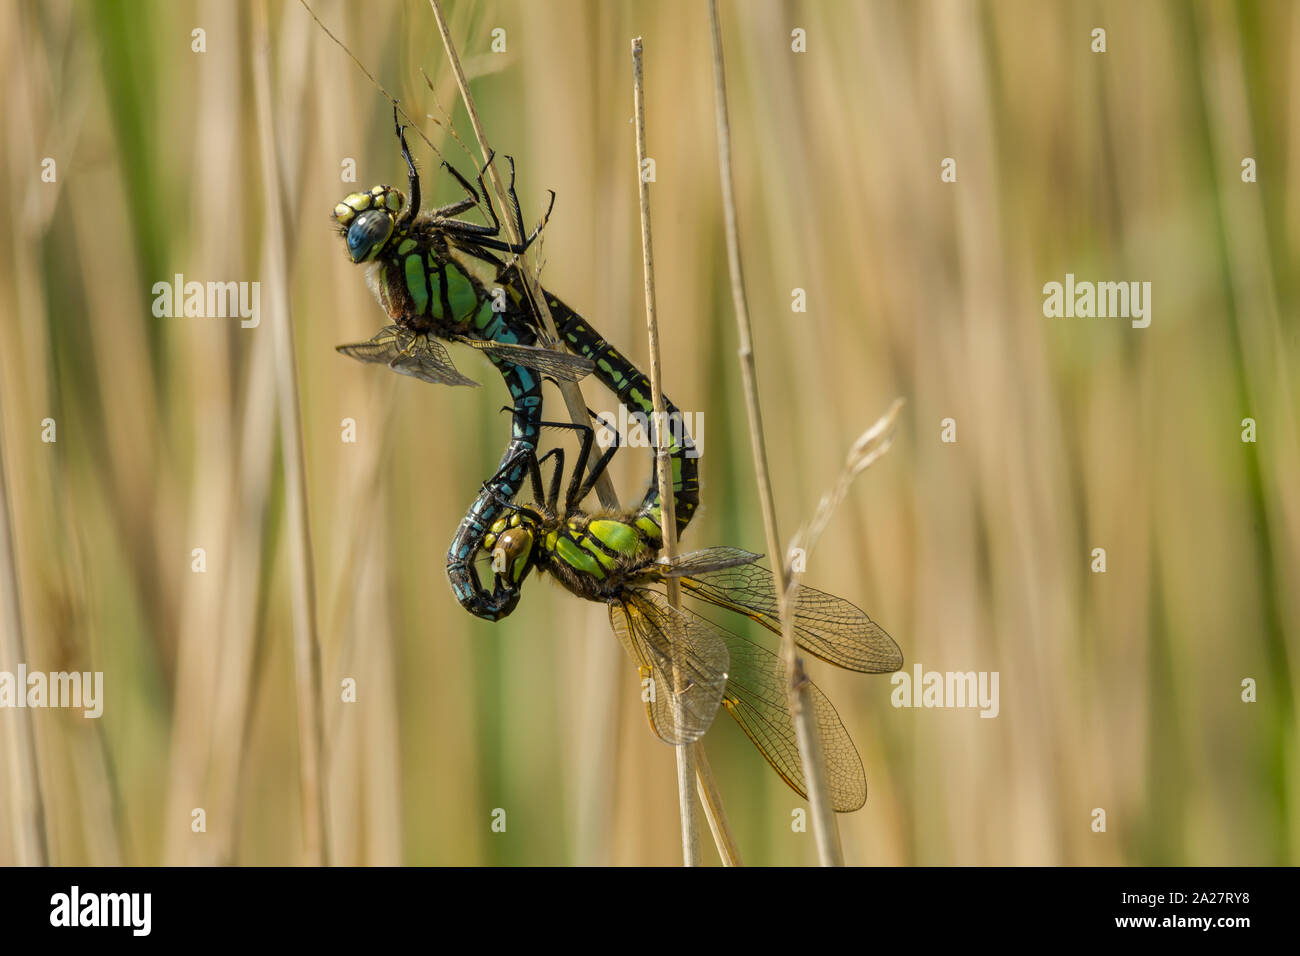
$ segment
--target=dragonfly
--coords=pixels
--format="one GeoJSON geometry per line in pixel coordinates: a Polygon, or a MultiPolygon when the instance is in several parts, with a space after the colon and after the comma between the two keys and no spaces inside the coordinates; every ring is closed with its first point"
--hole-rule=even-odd
{"type": "MultiPolygon", "coordinates": [[[[590,372],[632,410],[644,414],[652,441],[657,441],[649,380],[570,307],[543,289],[565,351],[539,346],[548,340],[517,261],[542,232],[553,208],[555,196],[538,226],[526,236],[515,186],[514,162],[509,157],[511,176],[507,193],[521,244],[500,239],[501,224],[482,178],[492,156],[477,176],[477,189],[448,163],[441,164],[466,192],[461,200],[420,214],[420,180],[395,109],[394,126],[408,174],[408,196],[385,184],[346,197],[334,208],[334,219],[353,263],[368,265],[372,287],[392,322],[367,342],[337,346],[342,354],[435,384],[475,385],[456,369],[443,342],[460,343],[482,351],[503,376],[513,402],[512,435],[498,469],[459,524],[448,553],[447,572],[456,598],[470,613],[493,622],[511,614],[519,599],[519,590],[500,578],[490,592],[483,586],[474,563],[478,545],[490,525],[503,513],[499,501],[512,499],[524,481],[526,453],[536,452],[545,376],[575,382],[590,372]],[[491,222],[479,225],[456,217],[480,204],[491,222]]],[[[665,435],[673,462],[678,530],[684,531],[698,505],[698,456],[678,409],[668,402],[665,435]]],[[[639,509],[656,520],[660,509],[657,483],[650,482],[639,509]]]]}
{"type": "MultiPolygon", "coordinates": [[[[469,385],[477,384],[458,372],[440,340],[464,344],[516,365],[574,382],[593,370],[588,359],[536,346],[538,325],[509,313],[500,288],[495,285],[509,265],[498,253],[524,254],[538,238],[549,219],[555,196],[538,226],[518,245],[499,238],[500,221],[482,180],[492,155],[477,176],[479,193],[450,163],[441,164],[467,193],[462,199],[420,215],[420,180],[395,108],[394,122],[401,153],[407,166],[409,197],[393,186],[381,185],[345,197],[333,210],[333,217],[353,264],[369,264],[376,296],[394,322],[366,342],[336,346],[339,352],[362,361],[386,364],[396,371],[436,384],[469,385]],[[492,223],[479,225],[456,217],[474,207],[484,208],[492,223]]],[[[517,195],[513,159],[507,156],[512,174],[507,192],[521,237],[525,233],[517,195]]]]}
{"type": "MultiPolygon", "coordinates": [[[[756,563],[762,556],[739,548],[713,547],[661,560],[662,530],[644,513],[590,515],[580,507],[619,446],[616,439],[583,479],[595,435],[590,426],[548,422],[543,425],[579,431],[579,454],[562,498],[564,448],[555,448],[539,458],[533,450],[524,455],[534,505],[500,502],[509,513],[495,522],[481,544],[481,554],[490,556],[494,573],[518,589],[533,569],[551,575],[575,596],[607,604],[612,629],[639,670],[650,728],[658,738],[674,746],[696,741],[709,729],[719,708],[725,708],[782,780],[803,797],[806,791],[794,727],[787,706],[785,669],[779,656],[690,609],[673,607],[657,588],[675,578],[685,594],[702,603],[745,615],[774,633],[781,633],[773,574],[756,563]],[[541,465],[555,457],[549,485],[544,485],[541,465]]],[[[863,611],[842,598],[810,588],[800,588],[793,612],[796,643],[811,654],[838,667],[864,673],[889,673],[902,667],[902,652],[890,636],[863,611]]],[[[858,752],[830,700],[813,684],[813,712],[822,747],[833,809],[849,813],[866,803],[866,778],[858,752]]]]}

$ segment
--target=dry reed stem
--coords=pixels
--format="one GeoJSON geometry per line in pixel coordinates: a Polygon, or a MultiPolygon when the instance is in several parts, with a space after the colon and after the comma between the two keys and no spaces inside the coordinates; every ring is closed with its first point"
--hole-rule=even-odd
{"type": "MultiPolygon", "coordinates": [[[[494,162],[487,162],[492,155],[463,69],[445,17],[437,0],[430,0],[430,6],[447,54],[463,102],[483,158],[487,165],[487,173],[502,211],[510,209],[494,162]]],[[[522,260],[517,271],[552,343],[559,340],[546,298],[535,275],[523,266],[522,260]]],[[[556,384],[560,391],[571,421],[576,424],[587,425],[590,420],[579,384],[559,379],[556,384]]],[[[609,473],[605,471],[596,482],[595,490],[602,506],[609,511],[620,511],[621,507],[609,473]]],[[[513,217],[504,214],[501,218],[514,243],[521,245],[525,237],[519,233],[513,217]]],[[[594,457],[587,467],[595,468],[594,457]]]]}
{"type": "Polygon", "coordinates": [[[317,628],[313,557],[308,508],[295,347],[288,290],[285,208],[277,155],[271,91],[266,7],[264,1],[254,8],[254,85],[267,215],[266,251],[271,295],[271,326],[275,352],[281,441],[285,473],[286,512],[288,516],[293,618],[293,642],[297,699],[304,862],[309,865],[329,865],[326,800],[324,794],[322,707],[320,691],[320,652],[317,628]]]}
{"type": "Polygon", "coordinates": [[[705,809],[705,814],[723,865],[729,867],[743,866],[738,846],[732,833],[703,743],[698,743],[695,748],[695,768],[701,802],[705,809]]]}
{"type": "MultiPolygon", "coordinates": [[[[5,720],[9,758],[10,807],[16,856],[19,866],[48,866],[45,805],[40,784],[38,758],[33,725],[29,709],[14,707],[5,720]]],[[[0,621],[0,666],[15,673],[25,658],[20,598],[4,458],[3,422],[0,416],[0,587],[3,591],[3,617],[0,621]]]]}
{"type": "MultiPolygon", "coordinates": [[[[644,171],[647,156],[643,78],[642,39],[636,36],[632,41],[634,111],[638,185],[651,388],[655,421],[666,426],[666,411],[663,393],[655,292],[655,281],[648,183],[644,171]]],[[[694,784],[696,761],[693,744],[687,743],[676,746],[677,781],[684,866],[699,866],[701,861],[694,784]]],[[[661,501],[662,553],[670,562],[677,554],[677,536],[675,524],[675,493],[672,482],[670,457],[661,433],[657,433],[655,449],[656,478],[661,501]]],[[[667,598],[673,608],[681,607],[680,583],[674,576],[667,580],[667,598]]]]}
{"type": "MultiPolygon", "coordinates": [[[[508,213],[510,207],[494,162],[487,161],[492,154],[445,17],[437,0],[428,0],[473,130],[484,160],[487,164],[487,172],[503,214],[500,218],[515,244],[522,244],[525,237],[519,234],[516,223],[508,213]]],[[[518,272],[552,343],[559,339],[550,310],[536,277],[520,264],[518,272]]],[[[557,385],[564,400],[571,419],[575,424],[588,425],[590,420],[578,383],[558,380],[557,385]]],[[[620,506],[610,477],[607,472],[601,476],[595,487],[598,496],[605,509],[618,510],[620,506]]],[[[594,458],[589,464],[589,468],[595,468],[594,458]]]]}
{"type": "Polygon", "coordinates": [[[825,784],[824,767],[812,704],[811,689],[794,641],[787,571],[781,548],[759,404],[751,330],[741,262],[731,164],[731,149],[722,43],[716,0],[710,0],[709,6],[721,188],[732,291],[739,341],[739,354],[758,489],[782,626],[781,655],[787,672],[789,705],[796,732],[821,865],[843,865],[843,856],[828,789],[825,784]]]}
{"type": "MultiPolygon", "coordinates": [[[[24,400],[19,366],[37,371],[50,368],[49,354],[39,354],[31,347],[48,341],[47,336],[22,336],[21,317],[48,314],[48,303],[44,302],[39,255],[60,192],[45,193],[42,205],[33,202],[42,191],[28,190],[26,211],[10,220],[12,243],[5,252],[12,269],[13,308],[0,309],[0,330],[12,347],[6,350],[11,363],[17,355],[20,365],[0,363],[0,669],[16,673],[18,663],[28,660],[17,558],[17,545],[10,507],[10,477],[5,465],[4,411],[6,406],[21,419],[24,400]],[[11,386],[12,406],[3,400],[4,384],[11,386]]],[[[50,844],[57,820],[48,813],[41,777],[41,762],[31,710],[16,707],[2,718],[5,728],[0,754],[0,772],[8,775],[8,808],[12,829],[13,858],[20,865],[48,865],[50,844]]],[[[40,54],[40,45],[32,43],[31,12],[19,7],[9,29],[0,34],[0,62],[6,63],[5,82],[7,97],[3,126],[8,170],[21,169],[20,151],[36,124],[36,115],[54,110],[47,62],[40,54]]],[[[13,494],[18,494],[23,484],[20,470],[13,472],[13,494]]],[[[8,189],[22,193],[18,175],[11,176],[8,189]]],[[[61,126],[65,135],[75,139],[69,116],[61,126]]],[[[52,754],[47,748],[47,773],[52,754]]]]}
{"type": "Polygon", "coordinates": [[[793,536],[790,547],[791,554],[795,549],[801,549],[806,557],[811,554],[835,511],[845,498],[854,479],[886,453],[892,444],[897,417],[905,401],[900,398],[895,400],[887,411],[854,442],[846,456],[841,472],[834,487],[822,496],[811,520],[793,536]]]}

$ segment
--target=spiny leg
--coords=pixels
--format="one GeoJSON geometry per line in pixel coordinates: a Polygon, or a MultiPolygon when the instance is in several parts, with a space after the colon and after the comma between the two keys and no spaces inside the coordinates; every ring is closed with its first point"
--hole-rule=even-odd
{"type": "MultiPolygon", "coordinates": [[[[433,212],[434,217],[441,218],[451,217],[480,205],[480,194],[468,180],[454,167],[444,159],[441,165],[461,186],[466,192],[465,198],[449,205],[437,208],[433,212]]],[[[486,189],[482,196],[487,197],[486,189]]],[[[481,185],[481,172],[479,179],[481,185]]]]}
{"type": "MultiPolygon", "coordinates": [[[[447,230],[470,238],[473,243],[485,249],[519,255],[525,253],[539,236],[549,220],[556,197],[554,191],[550,190],[550,199],[546,213],[531,234],[524,236],[525,229],[515,186],[515,165],[512,157],[507,157],[510,163],[511,175],[508,194],[519,235],[524,238],[522,243],[509,242],[495,238],[500,233],[500,223],[482,178],[487,166],[479,173],[478,182],[486,200],[485,204],[492,221],[492,226],[475,224],[456,219],[438,219],[437,224],[447,230]]],[[[472,189],[456,171],[452,170],[453,175],[472,193],[472,189]]]]}
{"type": "Polygon", "coordinates": [[[404,126],[400,123],[397,104],[394,103],[393,115],[396,132],[400,145],[402,155],[408,167],[408,181],[409,203],[407,209],[403,211],[399,221],[403,224],[412,222],[419,210],[421,200],[419,179],[415,164],[404,136],[404,126]]]}
{"type": "MultiPolygon", "coordinates": [[[[586,463],[592,440],[592,430],[590,426],[569,422],[550,422],[545,421],[538,423],[542,426],[576,431],[580,433],[580,448],[568,494],[566,494],[564,516],[570,514],[573,510],[572,492],[586,463]]],[[[564,453],[562,448],[557,447],[548,452],[542,460],[552,456],[556,457],[556,466],[553,472],[550,487],[546,501],[546,506],[553,514],[557,512],[559,504],[559,492],[563,477],[564,465],[564,453]]]]}
{"type": "Polygon", "coordinates": [[[550,197],[547,211],[539,224],[534,230],[532,234],[527,234],[523,220],[521,207],[516,190],[516,170],[514,158],[506,155],[510,168],[510,181],[507,193],[513,212],[518,235],[524,240],[520,252],[525,251],[540,234],[546,224],[553,209],[555,198],[555,191],[548,190],[550,197]]]}
{"type": "Polygon", "coordinates": [[[513,513],[518,512],[526,515],[539,523],[543,520],[541,514],[526,506],[520,505],[500,492],[492,482],[484,482],[483,491],[502,508],[513,513]]]}
{"type": "MultiPolygon", "coordinates": [[[[521,255],[527,251],[538,237],[546,225],[552,208],[554,204],[555,195],[552,190],[551,195],[551,201],[546,214],[532,233],[528,235],[523,243],[518,244],[490,238],[484,238],[481,233],[474,233],[467,240],[485,250],[509,253],[515,255],[521,255]]],[[[461,224],[475,229],[481,228],[469,223],[464,223],[460,220],[450,220],[457,225],[447,230],[454,232],[461,231],[461,224]]]]}
{"type": "MultiPolygon", "coordinates": [[[[570,514],[584,500],[608,466],[619,447],[617,430],[599,416],[587,409],[591,416],[614,435],[611,447],[603,453],[584,482],[583,477],[594,441],[594,430],[588,425],[565,422],[541,422],[541,426],[561,428],[578,431],[580,435],[580,447],[565,497],[564,514],[570,514]]],[[[553,478],[552,495],[558,496],[558,474],[553,478]]],[[[554,511],[557,503],[554,499],[548,501],[548,506],[554,511]]]]}
{"type": "Polygon", "coordinates": [[[495,155],[495,151],[489,151],[487,161],[477,174],[478,190],[457,170],[445,161],[443,165],[465,190],[467,194],[467,199],[435,211],[435,224],[449,231],[472,237],[497,237],[500,232],[500,222],[490,195],[484,183],[483,176],[495,155]],[[464,220],[448,218],[480,204],[479,195],[481,191],[483,204],[491,221],[490,225],[472,223],[464,220]],[[468,197],[472,197],[473,202],[468,202],[468,197]]]}
{"type": "Polygon", "coordinates": [[[521,208],[516,190],[516,171],[515,162],[512,156],[506,156],[510,169],[510,180],[507,195],[511,206],[518,236],[522,238],[527,234],[523,221],[521,208]]]}
{"type": "Polygon", "coordinates": [[[564,450],[559,447],[555,447],[538,459],[539,466],[548,459],[553,457],[555,461],[550,484],[545,501],[545,507],[554,515],[558,506],[559,492],[564,472],[565,462],[564,450]]]}
{"type": "Polygon", "coordinates": [[[479,204],[474,200],[467,197],[450,204],[433,210],[432,215],[439,218],[445,218],[455,216],[470,210],[479,204]]]}
{"type": "MultiPolygon", "coordinates": [[[[574,504],[580,503],[589,495],[602,474],[606,471],[616,452],[621,446],[620,437],[617,429],[600,416],[593,413],[588,409],[593,418],[610,432],[613,437],[610,446],[592,468],[586,479],[576,491],[571,487],[567,497],[572,499],[574,504]]],[[[579,466],[575,468],[574,477],[581,475],[586,462],[584,457],[579,466]]],[[[590,450],[590,444],[595,432],[588,428],[588,454],[590,450]]]]}

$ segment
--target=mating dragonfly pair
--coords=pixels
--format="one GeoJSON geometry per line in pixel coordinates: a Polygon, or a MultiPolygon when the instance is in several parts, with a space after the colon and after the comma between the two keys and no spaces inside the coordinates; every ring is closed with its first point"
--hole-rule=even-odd
{"type": "MultiPolygon", "coordinates": [[[[465,191],[464,199],[421,213],[420,181],[395,110],[393,121],[408,175],[408,195],[388,185],[349,195],[334,208],[334,217],[353,263],[369,263],[371,284],[392,323],[367,342],[337,347],[343,354],[436,384],[473,385],[453,364],[443,342],[461,343],[483,352],[502,375],[513,402],[512,432],[503,459],[459,524],[448,554],[447,573],[458,602],[476,616],[497,621],[513,611],[530,572],[548,573],[579,597],[607,604],[612,628],[640,670],[652,730],[670,745],[695,742],[707,731],[720,707],[726,707],[774,770],[798,793],[806,795],[794,729],[787,707],[785,671],[777,655],[690,610],[671,606],[657,588],[675,577],[688,597],[747,616],[777,634],[781,633],[772,573],[756,564],[761,555],[720,546],[661,560],[663,509],[653,473],[640,505],[621,514],[588,515],[581,507],[618,448],[616,439],[584,477],[594,444],[591,426],[542,421],[542,382],[545,377],[575,381],[591,373],[624,404],[647,417],[655,446],[652,389],[646,376],[608,343],[579,314],[542,289],[565,350],[550,347],[517,260],[541,234],[551,210],[530,234],[525,230],[510,163],[509,210],[522,243],[506,242],[480,170],[476,187],[447,163],[441,164],[465,191]],[[566,487],[563,448],[537,454],[541,428],[575,429],[581,444],[566,487]],[[481,225],[457,217],[479,206],[491,222],[481,225]],[[491,564],[490,588],[483,585],[480,564],[491,564]],[[542,466],[554,458],[549,485],[543,479],[542,466]],[[518,500],[527,481],[532,504],[518,500]]],[[[793,613],[798,646],[829,663],[863,673],[891,673],[903,664],[900,649],[864,612],[841,598],[803,587],[793,613]]],[[[858,810],[866,800],[866,778],[856,749],[830,701],[814,685],[812,697],[835,810],[858,810]]],[[[678,535],[689,525],[699,503],[698,457],[676,407],[665,398],[678,535]]]]}

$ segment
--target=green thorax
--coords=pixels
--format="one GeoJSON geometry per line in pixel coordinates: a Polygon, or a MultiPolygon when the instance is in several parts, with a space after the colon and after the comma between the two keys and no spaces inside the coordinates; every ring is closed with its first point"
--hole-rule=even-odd
{"type": "MultiPolygon", "coordinates": [[[[550,520],[530,528],[534,541],[532,556],[537,568],[553,575],[571,591],[579,596],[601,601],[617,594],[625,582],[653,562],[662,543],[661,528],[651,517],[643,514],[634,517],[592,516],[578,512],[562,520],[550,520]]],[[[497,535],[508,526],[519,525],[518,516],[497,523],[484,540],[485,550],[492,552],[497,535]]]]}
{"type": "Polygon", "coordinates": [[[445,235],[418,219],[412,227],[395,232],[384,251],[376,262],[374,278],[380,300],[390,317],[414,331],[453,330],[479,337],[499,314],[517,306],[518,292],[499,282],[499,266],[462,251],[445,235]]]}
{"type": "Polygon", "coordinates": [[[552,574],[572,592],[586,598],[603,599],[616,595],[627,580],[655,560],[662,538],[659,526],[645,515],[629,521],[618,517],[594,517],[578,514],[546,529],[537,542],[539,568],[552,574]]]}

